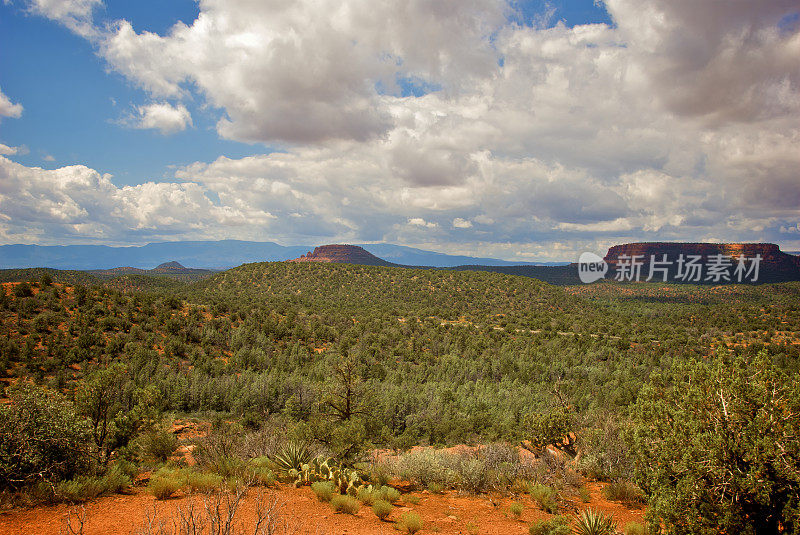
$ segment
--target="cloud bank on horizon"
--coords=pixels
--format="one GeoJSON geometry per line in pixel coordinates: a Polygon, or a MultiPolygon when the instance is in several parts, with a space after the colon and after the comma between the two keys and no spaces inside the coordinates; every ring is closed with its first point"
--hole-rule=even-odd
{"type": "MultiPolygon", "coordinates": [[[[199,128],[192,117],[211,113],[216,119],[209,136],[253,145],[257,153],[232,159],[220,152],[127,185],[118,185],[106,170],[77,164],[47,169],[17,162],[15,140],[0,138],[0,243],[141,243],[160,240],[238,238],[300,243],[384,241],[460,253],[523,260],[575,259],[582,250],[602,251],[611,244],[629,241],[769,241],[800,251],[800,9],[796,1],[605,0],[603,7],[612,23],[569,25],[558,21],[557,9],[547,9],[526,22],[519,19],[520,4],[496,0],[295,0],[200,0],[198,17],[190,24],[178,22],[162,33],[138,30],[127,19],[98,21],[102,0],[4,0],[14,16],[48,18],[87,42],[113,76],[121,76],[148,97],[115,126],[135,135],[142,129],[179,137],[199,128]]],[[[25,121],[30,109],[24,92],[8,96],[0,91],[2,122],[25,121]]]]}

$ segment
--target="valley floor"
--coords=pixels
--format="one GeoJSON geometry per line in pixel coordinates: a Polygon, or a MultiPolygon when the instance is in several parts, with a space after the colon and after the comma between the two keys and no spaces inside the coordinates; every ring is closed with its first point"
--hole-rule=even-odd
{"type": "MultiPolygon", "coordinates": [[[[403,497],[416,496],[420,498],[417,504],[400,503],[386,522],[379,521],[369,507],[362,506],[356,515],[335,513],[328,504],[318,501],[309,487],[296,488],[286,485],[280,485],[273,489],[250,489],[241,506],[237,518],[243,519],[246,529],[254,517],[259,493],[263,492],[268,501],[273,494],[282,506],[282,519],[290,528],[286,533],[317,535],[356,535],[397,533],[393,523],[403,512],[412,510],[421,516],[425,524],[420,533],[461,534],[527,534],[529,522],[552,517],[538,508],[528,496],[466,495],[455,492],[432,494],[426,491],[413,492],[403,497]],[[525,505],[520,520],[510,518],[509,505],[515,500],[525,505]]],[[[159,518],[172,520],[178,506],[185,507],[193,497],[182,496],[159,502],[140,488],[134,488],[131,494],[102,497],[85,504],[85,516],[84,535],[126,535],[142,533],[148,514],[152,517],[154,510],[159,518]]],[[[80,507],[61,505],[14,509],[0,514],[0,535],[59,535],[66,532],[66,519],[70,512],[80,511],[80,507]]],[[[588,504],[576,500],[565,504],[566,514],[572,516],[578,511],[589,507],[612,513],[621,530],[629,521],[642,521],[644,511],[605,500],[601,495],[602,483],[587,483],[592,498],[588,504]]]]}

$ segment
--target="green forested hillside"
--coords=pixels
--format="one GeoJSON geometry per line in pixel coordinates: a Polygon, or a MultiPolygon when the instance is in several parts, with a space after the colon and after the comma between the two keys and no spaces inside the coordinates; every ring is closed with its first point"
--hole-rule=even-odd
{"type": "Polygon", "coordinates": [[[347,357],[355,363],[360,390],[359,401],[368,409],[371,438],[438,443],[520,435],[523,417],[564,404],[580,410],[619,410],[631,402],[653,369],[669,370],[673,362],[710,354],[722,342],[750,353],[764,346],[788,367],[796,367],[798,322],[797,285],[718,288],[601,284],[563,289],[528,278],[489,273],[399,269],[335,264],[266,263],[245,265],[189,286],[171,282],[155,286],[149,277],[126,276],[109,282],[121,290],[99,285],[72,290],[48,285],[29,298],[10,293],[4,300],[2,331],[4,363],[11,375],[26,375],[68,386],[70,377],[82,375],[65,367],[72,365],[84,370],[99,362],[125,361],[134,384],[156,386],[163,410],[287,413],[298,419],[309,419],[331,385],[331,369],[347,357]]]}

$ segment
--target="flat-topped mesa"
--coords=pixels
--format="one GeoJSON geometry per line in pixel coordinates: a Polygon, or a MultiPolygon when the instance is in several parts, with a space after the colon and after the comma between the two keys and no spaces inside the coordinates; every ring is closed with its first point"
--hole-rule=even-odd
{"type": "MultiPolygon", "coordinates": [[[[691,243],[669,242],[645,242],[643,243],[632,243],[613,246],[609,249],[604,259],[610,266],[608,277],[612,277],[621,264],[628,262],[635,256],[642,265],[643,280],[648,276],[652,256],[658,263],[666,256],[667,261],[671,262],[668,280],[675,280],[678,268],[677,264],[681,254],[685,260],[690,256],[700,256],[703,264],[708,265],[718,255],[729,256],[734,269],[741,255],[745,258],[748,266],[751,259],[760,256],[759,277],[757,282],[771,282],[800,280],[800,257],[782,252],[776,244],[768,243],[691,243]]],[[[661,280],[658,275],[655,280],[661,280]]],[[[710,282],[703,280],[699,282],[710,282]]]]}
{"type": "Polygon", "coordinates": [[[343,244],[334,244],[316,247],[313,252],[309,252],[296,259],[290,260],[288,262],[310,262],[343,263],[378,266],[391,266],[394,265],[370,253],[361,247],[343,244]]]}

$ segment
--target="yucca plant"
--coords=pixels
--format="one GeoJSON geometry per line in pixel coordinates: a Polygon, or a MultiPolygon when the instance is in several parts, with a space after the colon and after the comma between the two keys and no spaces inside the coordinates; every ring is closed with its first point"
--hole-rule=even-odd
{"type": "Polygon", "coordinates": [[[616,531],[616,524],[613,519],[613,515],[607,515],[600,511],[590,509],[586,509],[579,514],[573,532],[577,535],[613,535],[616,531]]]}
{"type": "Polygon", "coordinates": [[[304,465],[308,465],[313,459],[313,455],[305,444],[293,442],[288,442],[275,454],[272,460],[277,470],[287,475],[292,469],[299,473],[303,471],[304,465]]]}

